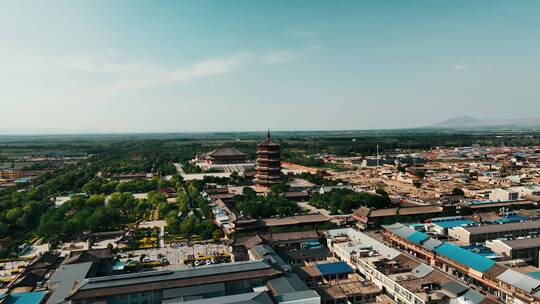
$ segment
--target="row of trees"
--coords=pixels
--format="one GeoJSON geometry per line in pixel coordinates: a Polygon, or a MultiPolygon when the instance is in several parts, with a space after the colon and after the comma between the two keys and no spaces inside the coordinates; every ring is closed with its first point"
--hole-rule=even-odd
{"type": "Polygon", "coordinates": [[[377,194],[374,194],[366,192],[357,192],[347,189],[334,189],[331,191],[323,194],[317,193],[312,193],[309,204],[315,207],[329,210],[333,214],[337,214],[341,213],[346,214],[350,213],[360,207],[365,207],[379,209],[391,207],[391,201],[387,193],[380,189],[377,194]]]}

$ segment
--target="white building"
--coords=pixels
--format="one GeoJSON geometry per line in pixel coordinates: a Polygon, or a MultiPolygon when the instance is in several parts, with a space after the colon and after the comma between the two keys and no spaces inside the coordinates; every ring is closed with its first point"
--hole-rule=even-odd
{"type": "Polygon", "coordinates": [[[507,189],[497,188],[498,189],[493,189],[489,195],[489,199],[493,201],[514,201],[519,199],[519,192],[515,191],[511,189],[507,189]]]}

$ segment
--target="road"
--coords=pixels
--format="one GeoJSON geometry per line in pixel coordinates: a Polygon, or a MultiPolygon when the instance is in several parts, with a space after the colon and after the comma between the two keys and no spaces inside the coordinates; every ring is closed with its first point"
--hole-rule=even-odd
{"type": "Polygon", "coordinates": [[[352,216],[352,214],[343,214],[331,215],[329,210],[324,209],[320,209],[310,205],[306,202],[297,202],[297,205],[302,208],[309,210],[309,214],[314,214],[318,213],[332,219],[337,218],[342,218],[350,216],[352,216]]]}
{"type": "Polygon", "coordinates": [[[333,216],[331,216],[329,211],[325,209],[319,209],[313,206],[309,205],[309,203],[305,202],[298,202],[297,205],[302,208],[305,209],[309,210],[309,213],[313,214],[318,213],[331,218],[333,216]]]}
{"type": "Polygon", "coordinates": [[[173,164],[175,167],[177,171],[180,175],[184,174],[184,171],[181,164],[179,163],[173,163],[173,164]]]}

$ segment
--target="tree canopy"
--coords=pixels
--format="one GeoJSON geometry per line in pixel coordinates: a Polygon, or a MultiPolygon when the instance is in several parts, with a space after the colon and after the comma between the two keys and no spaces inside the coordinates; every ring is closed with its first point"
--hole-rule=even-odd
{"type": "Polygon", "coordinates": [[[390,199],[387,194],[374,194],[366,192],[357,192],[347,189],[334,189],[331,191],[323,194],[317,193],[313,193],[309,203],[313,206],[319,208],[330,210],[331,213],[336,214],[340,213],[347,214],[362,206],[365,207],[379,209],[390,207],[391,203],[390,199]]]}
{"type": "Polygon", "coordinates": [[[245,194],[235,196],[236,208],[245,215],[249,216],[252,218],[268,218],[274,216],[290,216],[304,211],[295,203],[278,195],[273,194],[263,197],[259,196],[248,190],[243,193],[245,194]]]}

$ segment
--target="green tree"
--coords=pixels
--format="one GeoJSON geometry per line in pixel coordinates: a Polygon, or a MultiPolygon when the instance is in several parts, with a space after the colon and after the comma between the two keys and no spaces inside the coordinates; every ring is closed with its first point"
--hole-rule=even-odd
{"type": "Polygon", "coordinates": [[[242,195],[249,197],[256,197],[257,195],[256,191],[253,188],[249,187],[244,187],[242,191],[242,195]]]}
{"type": "Polygon", "coordinates": [[[281,182],[283,183],[274,184],[276,185],[271,186],[270,191],[274,194],[281,194],[286,192],[290,188],[288,184],[281,182]]]}
{"type": "Polygon", "coordinates": [[[178,187],[177,190],[177,199],[178,207],[180,212],[185,213],[188,211],[188,197],[183,188],[184,187],[178,187]]]}
{"type": "Polygon", "coordinates": [[[188,194],[190,198],[194,198],[198,196],[199,195],[199,191],[195,185],[194,183],[189,183],[188,188],[188,194]]]}
{"type": "Polygon", "coordinates": [[[222,230],[218,229],[217,229],[213,231],[212,236],[214,240],[214,241],[218,241],[223,237],[223,233],[222,230]]]}
{"type": "Polygon", "coordinates": [[[452,191],[452,195],[457,196],[463,196],[465,195],[464,191],[460,188],[454,188],[452,191]]]}
{"type": "Polygon", "coordinates": [[[234,171],[234,173],[233,171],[229,177],[229,182],[233,185],[238,185],[240,182],[240,174],[239,176],[238,172],[234,171]]]}
{"type": "Polygon", "coordinates": [[[14,208],[10,209],[6,214],[6,220],[13,223],[19,218],[23,215],[21,208],[17,207],[14,208]]]}

